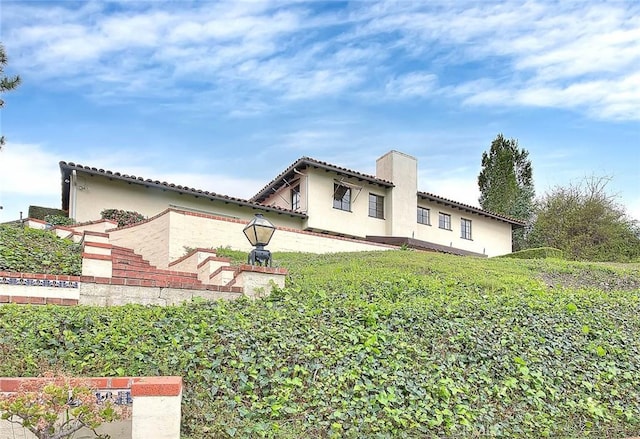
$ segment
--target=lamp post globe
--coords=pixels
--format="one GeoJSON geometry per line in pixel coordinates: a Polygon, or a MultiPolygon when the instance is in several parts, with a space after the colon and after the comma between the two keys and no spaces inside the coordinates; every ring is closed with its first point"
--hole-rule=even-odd
{"type": "Polygon", "coordinates": [[[247,238],[251,245],[255,247],[250,253],[248,257],[248,263],[252,265],[260,265],[271,266],[271,255],[270,251],[263,248],[268,245],[275,231],[275,226],[261,214],[256,214],[254,218],[244,227],[243,232],[247,238]]]}

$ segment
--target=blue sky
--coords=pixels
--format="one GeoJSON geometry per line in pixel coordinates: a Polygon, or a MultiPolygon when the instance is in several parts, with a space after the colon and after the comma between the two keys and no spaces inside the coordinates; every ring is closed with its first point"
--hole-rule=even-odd
{"type": "Polygon", "coordinates": [[[247,199],[299,157],[306,156],[374,175],[376,158],[393,149],[415,156],[419,164],[419,189],[477,206],[480,157],[498,133],[515,138],[531,154],[537,195],[592,175],[613,177],[607,188],[633,217],[640,218],[640,1],[420,1],[298,2],[276,1],[94,2],[2,1],[1,38],[9,57],[8,74],[21,74],[22,87],[4,95],[5,105],[0,114],[7,144],[0,154],[0,221],[14,220],[32,204],[60,208],[60,160],[137,175],[247,199]]]}

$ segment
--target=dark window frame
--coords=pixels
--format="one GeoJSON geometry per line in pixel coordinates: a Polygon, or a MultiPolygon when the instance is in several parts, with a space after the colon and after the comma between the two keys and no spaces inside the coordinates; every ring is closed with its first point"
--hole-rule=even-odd
{"type": "Polygon", "coordinates": [[[431,226],[430,215],[430,210],[431,209],[418,206],[417,209],[417,222],[420,224],[427,225],[431,226]],[[426,217],[426,222],[425,220],[426,217]]]}
{"type": "Polygon", "coordinates": [[[333,208],[340,210],[347,211],[351,212],[351,188],[347,186],[338,183],[334,183],[333,208]]]}
{"type": "Polygon", "coordinates": [[[369,217],[380,219],[384,219],[384,197],[377,194],[369,193],[369,207],[368,211],[369,217]]]}
{"type": "Polygon", "coordinates": [[[464,239],[468,240],[472,240],[472,220],[467,219],[465,218],[461,218],[461,238],[464,239]]]}
{"type": "Polygon", "coordinates": [[[294,210],[299,210],[300,208],[301,195],[300,192],[300,185],[298,184],[291,189],[291,209],[294,210]]]}
{"type": "Polygon", "coordinates": [[[452,230],[451,225],[451,215],[446,213],[440,212],[439,213],[439,228],[444,230],[448,230],[450,231],[452,230]]]}

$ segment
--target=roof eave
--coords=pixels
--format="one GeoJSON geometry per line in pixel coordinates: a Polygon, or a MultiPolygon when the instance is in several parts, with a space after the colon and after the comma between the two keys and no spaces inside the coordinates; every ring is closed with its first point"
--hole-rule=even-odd
{"type": "Polygon", "coordinates": [[[457,208],[465,211],[497,220],[510,224],[516,228],[521,228],[525,226],[525,222],[516,219],[501,215],[468,205],[443,198],[423,192],[418,192],[419,197],[444,205],[457,208]]]}
{"type": "Polygon", "coordinates": [[[390,182],[343,168],[326,163],[314,160],[307,157],[304,157],[299,159],[291,165],[264,187],[260,191],[250,198],[250,201],[259,202],[265,199],[270,195],[280,189],[283,185],[284,180],[298,169],[303,169],[307,167],[312,167],[325,170],[329,172],[334,172],[339,175],[344,175],[348,177],[364,181],[384,187],[394,187],[394,183],[390,182]]]}
{"type": "Polygon", "coordinates": [[[127,182],[131,184],[137,184],[194,196],[201,197],[229,204],[234,204],[243,207],[248,207],[260,211],[273,213],[306,219],[307,215],[299,212],[275,207],[267,206],[247,200],[222,195],[186,187],[159,183],[149,179],[143,179],[142,177],[128,176],[99,169],[83,167],[84,166],[63,162],[59,163],[61,169],[63,190],[63,210],[65,205],[65,199],[68,210],[69,198],[69,188],[70,182],[67,181],[72,171],[74,170],[92,175],[95,175],[127,182]]]}

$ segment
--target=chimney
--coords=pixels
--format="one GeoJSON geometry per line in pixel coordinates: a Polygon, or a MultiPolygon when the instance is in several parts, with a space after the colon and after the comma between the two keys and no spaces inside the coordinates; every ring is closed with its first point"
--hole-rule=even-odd
{"type": "Polygon", "coordinates": [[[390,189],[385,204],[386,232],[388,236],[403,237],[409,237],[413,234],[416,224],[417,194],[417,159],[404,153],[393,150],[376,160],[376,177],[393,183],[394,187],[390,189]]]}

